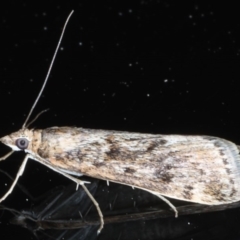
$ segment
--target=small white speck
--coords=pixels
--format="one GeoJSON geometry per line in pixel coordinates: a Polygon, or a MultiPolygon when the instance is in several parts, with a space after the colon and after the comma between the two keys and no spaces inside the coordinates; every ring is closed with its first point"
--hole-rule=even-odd
{"type": "Polygon", "coordinates": [[[188,222],[188,226],[189,225],[192,223],[188,222]]]}
{"type": "Polygon", "coordinates": [[[132,9],[129,9],[128,12],[131,13],[132,13],[132,9]]]}
{"type": "Polygon", "coordinates": [[[132,67],[132,63],[129,63],[129,67],[132,67]]]}
{"type": "Polygon", "coordinates": [[[137,65],[140,63],[136,62],[134,63],[137,65]]]}
{"type": "Polygon", "coordinates": [[[45,31],[49,29],[45,26],[43,29],[44,29],[45,31]]]}
{"type": "Polygon", "coordinates": [[[194,17],[191,15],[189,15],[189,18],[192,19],[194,17]]]}
{"type": "Polygon", "coordinates": [[[84,44],[81,42],[79,42],[79,46],[82,46],[84,44]]]}
{"type": "Polygon", "coordinates": [[[7,183],[5,183],[5,186],[7,186],[7,183]]]}
{"type": "Polygon", "coordinates": [[[118,13],[119,16],[123,16],[123,13],[121,12],[118,13]]]}
{"type": "Polygon", "coordinates": [[[125,120],[123,121],[126,121],[126,117],[122,118],[125,120]]]}
{"type": "Polygon", "coordinates": [[[164,83],[167,83],[168,81],[168,79],[164,79],[164,83]]]}
{"type": "Polygon", "coordinates": [[[46,16],[46,12],[43,12],[42,15],[45,16],[46,16]]]}
{"type": "Polygon", "coordinates": [[[150,97],[150,95],[151,94],[147,93],[147,97],[150,97]]]}
{"type": "Polygon", "coordinates": [[[64,49],[64,47],[61,47],[60,50],[63,51],[64,49]]]}
{"type": "Polygon", "coordinates": [[[30,199],[26,199],[27,203],[29,200],[30,199]]]}

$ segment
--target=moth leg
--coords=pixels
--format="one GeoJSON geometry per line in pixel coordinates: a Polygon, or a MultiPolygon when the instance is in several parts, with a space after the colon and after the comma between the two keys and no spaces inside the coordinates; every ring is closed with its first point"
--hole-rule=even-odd
{"type": "Polygon", "coordinates": [[[178,216],[178,212],[175,206],[167,199],[160,194],[159,194],[155,192],[149,191],[151,193],[158,197],[169,205],[175,213],[175,217],[177,218],[178,216]]]}
{"type": "Polygon", "coordinates": [[[103,215],[98,203],[94,198],[90,192],[88,190],[85,185],[81,185],[87,194],[94,204],[98,212],[98,214],[100,218],[100,226],[97,232],[97,234],[99,234],[103,228],[104,226],[104,222],[103,215]]]}
{"type": "Polygon", "coordinates": [[[89,197],[92,201],[96,208],[98,212],[98,214],[100,218],[100,226],[98,230],[98,234],[100,233],[103,228],[104,224],[103,214],[102,213],[98,203],[94,198],[92,195],[85,186],[84,184],[86,183],[90,183],[91,182],[83,181],[72,176],[58,169],[53,167],[45,162],[40,158],[35,156],[32,156],[30,155],[31,158],[41,163],[54,171],[59,173],[60,174],[73,181],[77,184],[76,190],[77,190],[79,185],[83,186],[82,187],[85,191],[89,197]]]}
{"type": "Polygon", "coordinates": [[[15,150],[11,150],[11,151],[2,157],[1,156],[0,161],[4,160],[10,156],[14,151],[15,150]]]}
{"type": "Polygon", "coordinates": [[[58,172],[60,173],[66,177],[73,181],[77,184],[77,188],[75,189],[78,189],[78,186],[81,185],[84,190],[95,206],[98,212],[98,214],[100,218],[100,226],[97,232],[99,234],[103,228],[104,226],[104,222],[103,215],[98,203],[92,195],[84,184],[85,183],[86,183],[85,181],[81,181],[81,180],[71,176],[72,175],[69,175],[63,172],[58,172]]]}
{"type": "MultiPolygon", "coordinates": [[[[20,167],[14,180],[10,188],[0,200],[0,202],[1,202],[6,199],[9,194],[11,193],[17,182],[19,178],[23,173],[28,159],[29,158],[32,156],[29,154],[27,154],[24,159],[20,167]]],[[[10,154],[11,153],[6,154],[9,156],[10,154]]]]}

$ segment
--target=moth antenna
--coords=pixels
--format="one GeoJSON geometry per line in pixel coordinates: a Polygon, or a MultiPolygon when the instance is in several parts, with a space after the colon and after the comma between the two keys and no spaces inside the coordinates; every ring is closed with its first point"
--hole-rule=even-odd
{"type": "Polygon", "coordinates": [[[47,109],[43,110],[37,114],[33,120],[26,125],[26,128],[29,128],[30,125],[38,119],[40,115],[41,115],[45,112],[49,110],[50,109],[47,109]]]}
{"type": "Polygon", "coordinates": [[[74,11],[72,10],[68,16],[66,21],[65,22],[62,32],[60,37],[56,48],[52,59],[46,76],[44,82],[40,91],[27,117],[23,125],[22,124],[22,129],[25,129],[26,127],[26,125],[36,105],[44,89],[49,77],[54,62],[58,51],[64,34],[65,30],[70,18],[74,11]]]}

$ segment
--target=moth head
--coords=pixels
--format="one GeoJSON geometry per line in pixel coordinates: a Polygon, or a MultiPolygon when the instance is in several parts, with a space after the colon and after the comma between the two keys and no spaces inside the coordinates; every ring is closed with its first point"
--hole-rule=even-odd
{"type": "Polygon", "coordinates": [[[28,129],[22,129],[18,131],[6,136],[2,137],[0,140],[2,143],[8,146],[13,150],[15,151],[28,150],[29,146],[30,141],[31,143],[32,137],[32,131],[28,129]]]}

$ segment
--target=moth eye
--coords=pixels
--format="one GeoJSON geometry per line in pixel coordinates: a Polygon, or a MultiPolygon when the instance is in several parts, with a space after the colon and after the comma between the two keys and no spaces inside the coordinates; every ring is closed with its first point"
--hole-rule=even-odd
{"type": "Polygon", "coordinates": [[[29,143],[29,141],[25,138],[20,138],[16,140],[16,145],[18,148],[23,150],[27,148],[29,143]]]}

